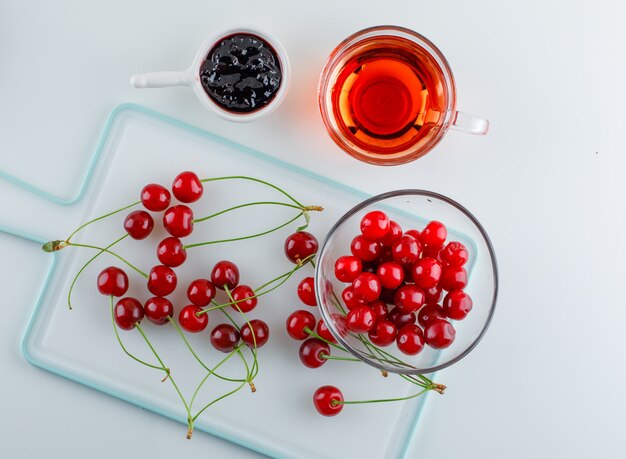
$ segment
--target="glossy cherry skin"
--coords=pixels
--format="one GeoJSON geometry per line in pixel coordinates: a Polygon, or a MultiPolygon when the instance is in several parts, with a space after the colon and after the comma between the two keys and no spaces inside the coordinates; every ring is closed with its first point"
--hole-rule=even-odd
{"type": "Polygon", "coordinates": [[[451,290],[445,297],[442,306],[443,311],[448,318],[455,320],[461,320],[465,318],[471,310],[473,305],[473,302],[470,296],[462,290],[451,290]]]}
{"type": "Polygon", "coordinates": [[[297,290],[297,294],[300,300],[305,304],[313,307],[317,306],[317,302],[315,294],[314,283],[313,277],[305,277],[299,284],[297,290]]]}
{"type": "Polygon", "coordinates": [[[209,305],[215,296],[216,292],[216,289],[212,282],[207,279],[195,279],[189,285],[187,291],[187,297],[191,303],[197,306],[205,306],[209,305]]]}
{"type": "Polygon", "coordinates": [[[361,261],[358,257],[354,256],[341,256],[336,260],[335,265],[335,277],[341,282],[352,282],[356,276],[362,272],[363,266],[361,261]]]}
{"type": "Polygon", "coordinates": [[[372,309],[374,313],[375,324],[376,323],[382,320],[386,320],[388,313],[388,307],[382,300],[376,300],[368,304],[372,309]]]}
{"type": "Polygon", "coordinates": [[[286,323],[286,328],[289,336],[296,340],[303,340],[308,338],[311,336],[305,329],[305,328],[311,331],[315,330],[316,320],[312,313],[304,310],[297,310],[288,316],[286,323]]]}
{"type": "Polygon", "coordinates": [[[425,303],[428,304],[438,304],[441,298],[442,294],[442,288],[438,285],[436,286],[428,289],[424,289],[425,299],[425,303]]]}
{"type": "Polygon", "coordinates": [[[177,267],[183,264],[187,258],[187,254],[180,239],[173,237],[167,237],[158,244],[157,249],[157,257],[163,265],[171,267],[177,267]]]}
{"type": "Polygon", "coordinates": [[[358,297],[354,290],[353,286],[347,286],[342,292],[342,299],[347,308],[350,310],[358,306],[368,304],[364,299],[358,297]]]}
{"type": "Polygon", "coordinates": [[[384,237],[379,240],[383,246],[391,246],[400,239],[403,233],[401,226],[395,221],[391,220],[390,223],[389,229],[384,237]]]}
{"type": "Polygon", "coordinates": [[[144,207],[150,211],[159,212],[165,210],[170,205],[171,195],[167,189],[161,185],[157,184],[148,184],[142,189],[141,196],[141,201],[144,207]]]}
{"type": "Polygon", "coordinates": [[[397,346],[400,351],[408,355],[416,355],[423,349],[425,340],[422,330],[419,326],[412,324],[408,324],[401,328],[398,332],[396,340],[397,346]]]}
{"type": "Polygon", "coordinates": [[[258,300],[255,293],[252,288],[246,285],[241,284],[234,288],[231,294],[235,302],[232,306],[233,309],[246,313],[251,311],[257,306],[258,300]]]}
{"type": "Polygon", "coordinates": [[[327,385],[319,388],[314,392],[313,398],[313,402],[316,409],[321,415],[329,417],[337,415],[342,410],[344,405],[336,402],[343,402],[344,400],[343,396],[340,390],[334,386],[327,385]]]}
{"type": "Polygon", "coordinates": [[[119,297],[125,294],[128,289],[128,278],[125,272],[119,268],[113,266],[109,266],[100,272],[97,279],[97,286],[100,293],[104,295],[110,295],[119,297]]]}
{"type": "Polygon", "coordinates": [[[292,263],[296,264],[300,261],[305,259],[318,252],[319,244],[317,240],[311,233],[304,231],[299,231],[288,236],[284,245],[284,251],[286,256],[292,263]]]}
{"type": "Polygon", "coordinates": [[[421,233],[421,240],[425,245],[430,246],[438,247],[442,246],[447,238],[447,230],[445,226],[442,222],[436,221],[430,221],[421,233]]]}
{"type": "Polygon", "coordinates": [[[211,273],[211,280],[215,287],[222,290],[225,290],[225,286],[232,290],[238,285],[240,277],[238,267],[232,262],[225,260],[223,260],[216,263],[211,273]]]}
{"type": "Polygon", "coordinates": [[[415,229],[410,229],[412,230],[407,230],[404,234],[412,237],[418,241],[422,246],[423,244],[423,243],[421,239],[421,232],[415,229]]]}
{"type": "Polygon", "coordinates": [[[200,199],[203,193],[203,184],[195,173],[190,171],[186,171],[179,174],[174,180],[172,186],[172,192],[177,200],[184,203],[191,203],[200,199]]]}
{"type": "Polygon", "coordinates": [[[423,246],[422,254],[422,258],[426,258],[427,257],[432,258],[438,261],[442,262],[441,255],[442,247],[440,246],[433,246],[427,245],[429,246],[423,246]]]}
{"type": "Polygon", "coordinates": [[[269,339],[270,333],[269,327],[264,321],[257,319],[251,320],[249,326],[247,322],[242,326],[240,332],[243,341],[249,348],[259,348],[266,344],[269,339]]]}
{"type": "Polygon", "coordinates": [[[229,324],[218,324],[212,331],[210,337],[211,343],[215,349],[221,352],[228,353],[232,352],[237,346],[240,340],[240,335],[236,328],[229,324]]]}
{"type": "Polygon", "coordinates": [[[309,338],[302,343],[299,350],[299,356],[302,363],[309,368],[317,368],[326,363],[327,359],[324,358],[323,355],[330,356],[330,348],[328,344],[316,338],[309,338]]]}
{"type": "Polygon", "coordinates": [[[377,241],[385,237],[390,228],[390,221],[387,215],[381,211],[371,211],[362,217],[360,225],[361,232],[365,238],[373,241],[377,241]]]}
{"type": "Polygon", "coordinates": [[[126,297],[120,299],[116,304],[114,310],[114,316],[116,324],[122,329],[126,330],[130,330],[135,327],[136,324],[140,323],[144,316],[144,311],[142,305],[137,299],[130,297],[126,297]]]}
{"type": "Polygon", "coordinates": [[[179,316],[179,325],[185,330],[191,333],[197,333],[202,331],[209,325],[209,317],[207,313],[197,314],[202,311],[202,308],[192,304],[193,305],[188,305],[181,309],[179,316]]]}
{"type": "Polygon", "coordinates": [[[372,261],[377,260],[381,252],[381,245],[379,242],[366,239],[363,235],[358,235],[351,241],[351,253],[356,257],[363,261],[372,261]]]}
{"type": "Polygon", "coordinates": [[[425,297],[423,290],[414,285],[407,284],[397,289],[394,298],[394,305],[401,311],[407,313],[413,313],[419,310],[424,305],[425,297]]]}
{"type": "Polygon", "coordinates": [[[446,316],[442,309],[439,305],[435,304],[427,304],[422,308],[418,311],[417,316],[418,323],[424,328],[428,322],[435,319],[445,319],[446,316]]]}
{"type": "Polygon", "coordinates": [[[150,271],[147,286],[148,290],[155,296],[166,296],[170,294],[175,290],[177,283],[177,277],[174,271],[169,267],[162,265],[155,265],[150,271]]]}
{"type": "Polygon", "coordinates": [[[396,307],[390,310],[388,316],[388,320],[394,323],[398,329],[399,329],[408,324],[413,324],[417,321],[415,313],[406,313],[402,311],[396,307]]]}
{"type": "Polygon", "coordinates": [[[456,332],[453,326],[447,321],[443,319],[432,319],[426,325],[424,331],[424,339],[428,345],[436,349],[441,349],[449,347],[454,341],[456,332]]]}
{"type": "Polygon", "coordinates": [[[159,297],[152,297],[146,301],[143,307],[146,318],[156,325],[165,325],[169,320],[168,318],[173,316],[174,309],[172,303],[167,298],[159,297]]]}
{"type": "Polygon", "coordinates": [[[464,289],[467,285],[468,280],[466,271],[463,267],[454,265],[449,265],[444,267],[439,284],[441,288],[447,291],[457,290],[464,289]]]}
{"type": "Polygon", "coordinates": [[[419,260],[413,264],[411,271],[411,277],[417,286],[423,289],[429,289],[438,285],[442,275],[442,266],[440,262],[430,257],[426,257],[419,260]]]}
{"type": "Polygon", "coordinates": [[[335,337],[331,333],[323,319],[320,319],[317,324],[317,334],[324,339],[330,342],[335,343],[336,341],[335,337]]]}
{"type": "Polygon", "coordinates": [[[440,253],[442,260],[452,265],[461,266],[465,265],[469,258],[469,254],[465,246],[461,243],[456,241],[452,241],[443,248],[440,253]]]}
{"type": "Polygon", "coordinates": [[[365,305],[361,305],[356,307],[348,312],[347,319],[347,328],[351,331],[357,333],[366,333],[371,330],[375,322],[374,310],[369,306],[365,305]]]}
{"type": "Polygon", "coordinates": [[[381,292],[382,286],[380,281],[376,275],[371,273],[361,273],[352,281],[352,286],[358,298],[360,298],[367,302],[373,301],[379,298],[381,292]]]}
{"type": "Polygon", "coordinates": [[[193,211],[188,206],[182,205],[177,205],[167,209],[163,215],[163,225],[167,232],[171,235],[178,238],[185,237],[191,234],[193,230],[193,211]]]}
{"type": "Polygon", "coordinates": [[[145,211],[141,210],[139,211],[135,211],[128,214],[124,221],[124,228],[131,238],[138,240],[146,239],[152,231],[154,227],[154,221],[151,215],[145,211]]]}
{"type": "Polygon", "coordinates": [[[376,323],[373,328],[369,331],[368,336],[372,343],[378,346],[387,346],[393,343],[396,339],[398,329],[394,323],[388,320],[383,320],[376,323]]]}
{"type": "Polygon", "coordinates": [[[409,235],[403,235],[400,239],[391,246],[392,256],[395,261],[404,265],[417,261],[421,253],[421,245],[416,239],[409,235]]]}
{"type": "Polygon", "coordinates": [[[390,289],[396,289],[403,283],[405,274],[403,268],[400,264],[396,262],[390,261],[391,262],[386,262],[379,265],[376,273],[378,277],[383,288],[390,289]]]}

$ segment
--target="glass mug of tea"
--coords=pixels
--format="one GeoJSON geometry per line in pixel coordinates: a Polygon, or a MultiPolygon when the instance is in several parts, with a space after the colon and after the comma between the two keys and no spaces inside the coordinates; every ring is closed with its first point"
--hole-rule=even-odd
{"type": "Polygon", "coordinates": [[[357,32],[339,44],[331,54],[321,74],[318,89],[318,100],[323,121],[332,139],[346,152],[359,160],[378,165],[398,165],[417,159],[430,151],[438,144],[450,128],[473,134],[485,135],[490,124],[483,118],[456,111],[455,83],[450,67],[440,50],[426,38],[409,29],[393,26],[377,26],[357,32]]]}

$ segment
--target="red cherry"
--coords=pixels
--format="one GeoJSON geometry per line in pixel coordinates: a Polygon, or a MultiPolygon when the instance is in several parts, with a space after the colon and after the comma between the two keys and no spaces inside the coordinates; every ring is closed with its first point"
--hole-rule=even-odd
{"type": "Polygon", "coordinates": [[[401,328],[398,332],[396,340],[397,346],[400,351],[408,355],[416,355],[424,348],[424,335],[420,327],[412,323],[401,328]]]}
{"type": "Polygon", "coordinates": [[[297,290],[297,294],[300,300],[305,304],[312,307],[317,306],[317,302],[315,294],[314,283],[313,277],[305,277],[299,284],[297,290]]]}
{"type": "Polygon", "coordinates": [[[303,340],[309,338],[310,334],[304,329],[306,328],[311,331],[315,330],[316,323],[316,319],[310,312],[303,310],[297,310],[288,316],[286,323],[286,328],[289,336],[296,340],[303,340]]]}
{"type": "Polygon", "coordinates": [[[387,262],[394,261],[392,253],[392,249],[391,246],[383,245],[382,245],[380,249],[380,252],[378,258],[372,263],[376,264],[374,266],[374,272],[377,267],[377,264],[381,264],[387,262]]]}
{"type": "Polygon", "coordinates": [[[366,239],[363,235],[358,235],[351,241],[351,251],[353,255],[363,261],[372,261],[376,260],[379,256],[381,252],[381,246],[379,242],[366,239]]]}
{"type": "Polygon", "coordinates": [[[225,290],[225,286],[232,290],[239,284],[239,271],[237,266],[233,263],[227,260],[223,260],[216,263],[211,273],[211,280],[215,287],[222,290],[225,290]]]}
{"type": "Polygon", "coordinates": [[[247,322],[242,326],[240,332],[243,342],[251,348],[259,348],[266,344],[269,338],[270,331],[268,325],[263,321],[258,319],[250,320],[250,326],[247,322]]]}
{"type": "Polygon", "coordinates": [[[150,271],[147,287],[150,292],[156,296],[167,296],[175,290],[177,283],[177,277],[174,271],[169,267],[162,265],[155,265],[150,271]]]}
{"type": "Polygon", "coordinates": [[[119,328],[126,330],[130,330],[135,327],[136,324],[140,323],[144,316],[144,311],[142,305],[137,299],[130,297],[126,297],[119,300],[116,304],[114,310],[114,319],[119,328]]]}
{"type": "Polygon", "coordinates": [[[412,229],[407,231],[403,234],[411,236],[423,245],[423,244],[421,237],[421,232],[415,229],[412,229]]]}
{"type": "Polygon", "coordinates": [[[448,321],[441,319],[432,319],[426,325],[424,331],[424,338],[427,344],[436,349],[441,349],[449,347],[454,342],[455,336],[455,329],[448,321]]]}
{"type": "Polygon", "coordinates": [[[391,248],[392,252],[392,256],[395,261],[402,264],[409,264],[418,260],[421,252],[421,245],[416,239],[409,235],[403,235],[398,241],[393,244],[391,248]]]}
{"type": "Polygon", "coordinates": [[[404,280],[404,270],[402,266],[398,263],[391,261],[390,262],[386,262],[379,265],[376,273],[379,279],[382,286],[387,289],[394,289],[400,286],[404,280]]]}
{"type": "Polygon", "coordinates": [[[447,230],[445,226],[441,222],[437,221],[430,221],[421,233],[421,240],[425,245],[430,246],[438,247],[442,246],[447,238],[447,230]]]}
{"type": "Polygon", "coordinates": [[[442,306],[442,308],[446,316],[455,320],[463,320],[471,310],[473,305],[473,302],[470,296],[462,290],[453,290],[448,293],[444,299],[442,306]]]}
{"type": "Polygon", "coordinates": [[[380,241],[383,246],[391,246],[400,239],[403,233],[401,227],[398,223],[394,221],[390,221],[390,224],[388,232],[386,234],[380,241]]]}
{"type": "Polygon", "coordinates": [[[246,313],[252,310],[257,306],[258,300],[255,293],[250,286],[243,285],[239,285],[232,290],[232,296],[235,303],[230,306],[237,311],[246,313]]]}
{"type": "Polygon", "coordinates": [[[125,272],[119,268],[112,266],[110,266],[101,271],[97,279],[97,284],[99,292],[104,295],[110,295],[119,297],[125,294],[128,289],[128,278],[125,272]]]}
{"type": "Polygon", "coordinates": [[[344,402],[343,396],[340,390],[333,386],[327,385],[319,388],[314,392],[313,398],[313,402],[316,409],[321,415],[330,417],[339,414],[343,408],[343,404],[337,402],[344,402]]]}
{"type": "Polygon", "coordinates": [[[309,338],[302,343],[299,350],[299,356],[302,363],[309,368],[317,368],[326,363],[327,359],[323,357],[323,355],[330,356],[330,348],[328,344],[316,338],[309,338]]]}
{"type": "Polygon", "coordinates": [[[381,211],[370,211],[362,219],[360,224],[361,232],[366,239],[377,241],[385,237],[389,231],[390,225],[390,221],[387,215],[381,211]]]}
{"type": "Polygon", "coordinates": [[[416,285],[423,289],[429,289],[436,286],[440,280],[442,275],[442,267],[440,262],[430,257],[426,257],[419,260],[413,264],[411,274],[412,278],[416,285]]]}
{"type": "Polygon", "coordinates": [[[382,300],[376,300],[368,304],[373,310],[374,314],[375,324],[382,320],[386,320],[388,313],[388,307],[382,300]]]}
{"type": "Polygon", "coordinates": [[[193,305],[188,305],[181,309],[178,320],[181,327],[185,330],[191,333],[197,333],[203,331],[208,325],[209,321],[209,317],[207,313],[197,314],[202,311],[202,308],[192,304],[193,305]]]}
{"type": "Polygon", "coordinates": [[[157,249],[157,257],[163,265],[171,267],[177,267],[183,264],[187,258],[187,254],[180,239],[173,237],[167,237],[158,244],[157,249]]]}
{"type": "Polygon", "coordinates": [[[406,313],[402,311],[397,307],[391,309],[388,315],[388,320],[394,323],[398,329],[399,329],[408,324],[414,324],[416,321],[416,317],[414,313],[406,313]]]}
{"type": "Polygon", "coordinates": [[[124,221],[124,227],[126,231],[133,239],[140,240],[145,239],[152,231],[154,227],[154,221],[151,215],[147,211],[135,211],[128,214],[124,221]]]}
{"type": "Polygon", "coordinates": [[[321,337],[327,341],[334,343],[337,341],[330,331],[327,326],[323,319],[320,319],[318,323],[317,324],[317,334],[321,337]]]}
{"type": "Polygon", "coordinates": [[[373,328],[375,321],[374,310],[369,306],[365,305],[361,305],[349,311],[347,318],[347,328],[351,331],[357,333],[366,333],[373,328]]]}
{"type": "Polygon", "coordinates": [[[383,320],[376,323],[373,328],[369,331],[368,336],[372,343],[378,346],[387,346],[394,342],[396,338],[398,331],[397,326],[392,322],[387,320],[383,320]]]}
{"type": "Polygon", "coordinates": [[[161,325],[165,324],[169,321],[168,318],[173,316],[174,309],[172,303],[168,299],[161,297],[154,297],[147,300],[143,307],[145,315],[150,321],[157,325],[161,325]]]}
{"type": "Polygon", "coordinates": [[[447,291],[457,290],[464,289],[466,286],[468,281],[467,274],[464,268],[460,266],[452,265],[448,265],[443,269],[439,283],[440,287],[447,291]]]}
{"type": "Polygon", "coordinates": [[[357,296],[367,302],[373,301],[379,298],[382,286],[380,281],[375,274],[367,273],[361,273],[352,281],[352,286],[357,296]]]}
{"type": "Polygon", "coordinates": [[[190,171],[186,171],[181,173],[173,180],[172,191],[174,195],[180,202],[187,203],[191,203],[199,200],[203,193],[203,185],[196,174],[190,171]]]}
{"type": "Polygon", "coordinates": [[[168,208],[163,215],[163,223],[164,227],[169,234],[175,237],[185,237],[191,234],[193,230],[193,213],[191,209],[184,205],[179,205],[168,208]]]}
{"type": "Polygon", "coordinates": [[[442,247],[440,246],[425,246],[423,247],[422,256],[424,258],[429,257],[441,262],[442,261],[441,256],[442,247]]]}
{"type": "Polygon", "coordinates": [[[210,337],[211,343],[216,350],[226,353],[230,353],[239,345],[240,335],[236,328],[229,324],[218,324],[212,331],[210,337]]]}
{"type": "Polygon", "coordinates": [[[363,267],[360,259],[355,256],[342,256],[337,259],[335,263],[335,275],[337,279],[341,282],[352,282],[357,275],[361,273],[363,267]]]}
{"type": "Polygon", "coordinates": [[[197,306],[205,306],[209,305],[215,296],[216,292],[215,286],[207,279],[196,279],[190,283],[187,292],[187,296],[190,302],[197,306]]]}
{"type": "Polygon", "coordinates": [[[299,231],[287,237],[284,246],[284,251],[288,259],[293,263],[297,264],[299,260],[302,260],[316,253],[319,247],[318,241],[312,234],[305,231],[299,231]]]}
{"type": "Polygon", "coordinates": [[[469,254],[466,248],[463,244],[459,242],[454,241],[449,243],[441,250],[440,254],[441,258],[449,264],[453,265],[462,266],[468,261],[469,254]]]}
{"type": "Polygon", "coordinates": [[[413,313],[420,309],[423,305],[425,300],[424,292],[418,287],[414,285],[405,285],[396,290],[394,298],[394,303],[397,308],[403,312],[408,313],[413,313]]]}
{"type": "Polygon", "coordinates": [[[428,304],[420,309],[417,315],[417,319],[419,323],[424,328],[428,322],[435,319],[445,319],[446,317],[441,307],[436,304],[428,304]]]}
{"type": "Polygon", "coordinates": [[[438,304],[441,298],[442,292],[442,291],[441,287],[437,285],[431,288],[427,289],[424,290],[425,298],[425,303],[428,304],[438,304]]]}
{"type": "Polygon", "coordinates": [[[342,299],[347,308],[350,310],[358,306],[367,304],[367,302],[361,298],[357,296],[352,286],[347,286],[342,292],[342,299]]]}
{"type": "Polygon", "coordinates": [[[159,212],[164,210],[169,206],[171,198],[170,192],[163,186],[156,184],[148,184],[142,189],[141,196],[141,202],[145,208],[151,211],[159,212]]]}

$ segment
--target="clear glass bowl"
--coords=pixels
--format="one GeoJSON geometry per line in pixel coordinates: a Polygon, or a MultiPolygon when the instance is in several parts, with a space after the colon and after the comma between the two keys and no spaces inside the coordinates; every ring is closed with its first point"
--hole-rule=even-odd
{"type": "Polygon", "coordinates": [[[487,233],[474,215],[461,205],[448,197],[428,191],[408,189],[389,192],[367,199],[350,210],[331,228],[319,253],[315,275],[316,296],[323,318],[339,344],[363,361],[382,370],[405,374],[427,374],[451,365],[466,356],[478,343],[484,335],[493,316],[498,292],[498,273],[495,253],[487,233]],[[346,330],[344,320],[346,308],[341,299],[341,292],[348,285],[337,280],[334,273],[335,260],[342,255],[350,255],[350,242],[360,231],[360,222],[363,215],[372,210],[381,210],[402,226],[403,230],[414,229],[422,230],[429,221],[437,220],[445,224],[448,230],[448,241],[455,240],[463,243],[468,248],[469,260],[465,266],[468,276],[468,283],[465,290],[473,299],[473,308],[464,320],[451,321],[456,329],[455,341],[447,348],[438,350],[425,345],[421,352],[413,356],[402,354],[394,343],[386,347],[375,346],[369,340],[367,334],[356,334],[346,330]]]}

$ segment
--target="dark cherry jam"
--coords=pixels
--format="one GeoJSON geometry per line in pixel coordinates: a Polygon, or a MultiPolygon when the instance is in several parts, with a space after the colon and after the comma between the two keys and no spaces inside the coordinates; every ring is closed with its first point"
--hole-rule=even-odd
{"type": "Polygon", "coordinates": [[[282,73],[279,59],[274,49],[263,39],[255,35],[243,33],[239,33],[224,38],[215,45],[209,52],[200,69],[200,78],[204,89],[211,99],[220,106],[229,111],[241,113],[253,112],[262,108],[269,104],[275,96],[280,86],[282,78],[282,73]]]}

